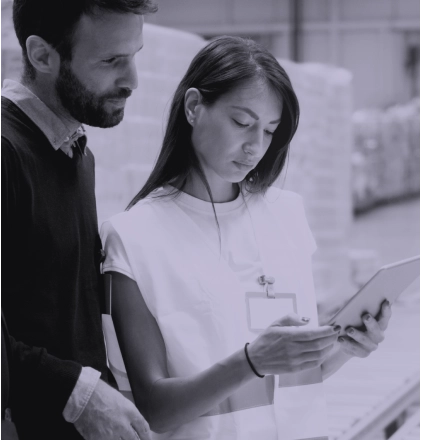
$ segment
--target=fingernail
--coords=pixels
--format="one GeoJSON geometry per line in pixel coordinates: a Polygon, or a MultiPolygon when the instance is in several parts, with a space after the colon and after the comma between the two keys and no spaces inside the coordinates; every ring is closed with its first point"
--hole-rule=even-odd
{"type": "Polygon", "coordinates": [[[346,330],[347,332],[347,334],[352,335],[353,335],[355,331],[354,330],[353,328],[350,328],[346,330]]]}
{"type": "Polygon", "coordinates": [[[389,300],[386,300],[385,303],[386,306],[389,307],[390,307],[391,304],[389,300]]]}
{"type": "Polygon", "coordinates": [[[366,321],[370,321],[371,319],[371,315],[367,314],[368,315],[365,315],[363,319],[366,321]]]}
{"type": "Polygon", "coordinates": [[[333,330],[337,332],[341,330],[341,326],[339,325],[337,325],[333,327],[333,330]]]}
{"type": "Polygon", "coordinates": [[[339,337],[338,340],[341,344],[342,343],[345,341],[343,337],[339,337]]]}
{"type": "Polygon", "coordinates": [[[300,319],[304,322],[309,322],[310,320],[311,319],[307,317],[303,317],[300,319]]]}

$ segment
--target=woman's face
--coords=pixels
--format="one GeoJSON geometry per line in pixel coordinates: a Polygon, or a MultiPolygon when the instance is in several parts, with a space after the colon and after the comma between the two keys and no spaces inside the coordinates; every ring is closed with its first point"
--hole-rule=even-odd
{"type": "Polygon", "coordinates": [[[275,92],[260,80],[254,80],[243,84],[222,96],[214,103],[210,105],[199,104],[196,108],[192,134],[192,143],[201,164],[211,187],[215,184],[220,185],[224,182],[231,184],[243,181],[245,177],[259,162],[266,152],[272,140],[272,136],[280,121],[282,110],[282,103],[275,92]]]}

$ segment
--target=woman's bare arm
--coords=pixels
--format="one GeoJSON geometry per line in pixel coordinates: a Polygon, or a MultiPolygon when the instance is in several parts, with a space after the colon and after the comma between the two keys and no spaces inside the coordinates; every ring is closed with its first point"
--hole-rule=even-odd
{"type": "Polygon", "coordinates": [[[166,349],[160,330],[154,318],[148,309],[135,281],[117,272],[113,272],[113,294],[112,315],[123,357],[137,407],[146,418],[152,430],[156,432],[163,432],[173,429],[206,413],[255,376],[247,363],[243,350],[238,351],[228,358],[197,375],[181,378],[170,378],[167,369],[166,349]]]}

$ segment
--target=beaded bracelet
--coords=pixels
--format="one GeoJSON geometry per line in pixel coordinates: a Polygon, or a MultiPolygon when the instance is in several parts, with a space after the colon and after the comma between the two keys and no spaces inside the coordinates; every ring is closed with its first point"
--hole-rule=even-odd
{"type": "Polygon", "coordinates": [[[246,343],[244,349],[247,361],[251,369],[254,373],[254,374],[260,378],[264,378],[265,376],[258,373],[251,361],[249,357],[247,347],[249,344],[250,343],[246,343]]]}

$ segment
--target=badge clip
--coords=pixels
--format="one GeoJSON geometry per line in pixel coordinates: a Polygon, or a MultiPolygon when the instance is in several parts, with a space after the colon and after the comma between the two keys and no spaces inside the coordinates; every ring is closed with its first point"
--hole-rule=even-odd
{"type": "Polygon", "coordinates": [[[274,282],[275,284],[275,278],[270,276],[263,275],[258,277],[258,281],[260,285],[263,285],[268,298],[273,299],[275,299],[275,293],[273,287],[274,282]]]}

